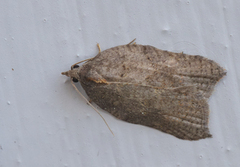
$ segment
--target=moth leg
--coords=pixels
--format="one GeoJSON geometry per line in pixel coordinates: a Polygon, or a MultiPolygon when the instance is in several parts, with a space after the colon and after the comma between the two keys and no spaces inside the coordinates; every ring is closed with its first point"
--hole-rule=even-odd
{"type": "Polygon", "coordinates": [[[97,46],[99,50],[99,54],[101,51],[101,49],[99,43],[97,43],[97,46]]]}
{"type": "Polygon", "coordinates": [[[136,38],[129,43],[126,45],[135,44],[137,43],[135,42],[133,42],[137,39],[136,38]]]}

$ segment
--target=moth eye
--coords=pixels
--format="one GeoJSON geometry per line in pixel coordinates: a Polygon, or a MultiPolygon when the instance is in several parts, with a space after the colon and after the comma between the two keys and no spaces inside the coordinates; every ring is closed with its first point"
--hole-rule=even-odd
{"type": "Polygon", "coordinates": [[[80,66],[78,65],[73,65],[75,66],[71,66],[71,70],[75,69],[73,68],[78,68],[80,66]]]}
{"type": "Polygon", "coordinates": [[[78,83],[78,79],[74,78],[72,78],[72,81],[76,83],[77,81],[78,83]]]}
{"type": "Polygon", "coordinates": [[[78,65],[74,65],[73,68],[78,68],[80,66],[78,65]]]}

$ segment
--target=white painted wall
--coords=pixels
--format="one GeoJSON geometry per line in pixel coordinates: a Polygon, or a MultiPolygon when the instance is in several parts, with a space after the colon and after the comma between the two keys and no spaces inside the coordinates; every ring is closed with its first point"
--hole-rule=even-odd
{"type": "Polygon", "coordinates": [[[42,0],[28,1],[0,0],[0,7],[0,163],[0,167],[62,167],[113,167],[131,167],[135,166],[146,167],[162,166],[167,167],[178,166],[191,167],[196,166],[223,167],[230,166],[235,167],[240,166],[240,98],[240,55],[240,32],[240,1],[235,0],[223,1],[216,0],[206,1],[182,0],[152,0],[146,1],[128,0],[114,1],[106,0],[102,1],[94,0],[90,1],[76,0],[42,0]],[[95,43],[99,42],[103,50],[118,45],[126,44],[136,37],[137,43],[153,45],[158,48],[191,54],[200,54],[217,62],[227,70],[227,76],[219,82],[209,102],[211,112],[209,125],[213,138],[191,142],[178,139],[172,136],[144,126],[130,124],[116,119],[104,111],[99,109],[116,136],[111,134],[102,120],[94,110],[77,94],[67,78],[60,73],[68,70],[73,63],[95,56],[98,51],[95,43]]]}

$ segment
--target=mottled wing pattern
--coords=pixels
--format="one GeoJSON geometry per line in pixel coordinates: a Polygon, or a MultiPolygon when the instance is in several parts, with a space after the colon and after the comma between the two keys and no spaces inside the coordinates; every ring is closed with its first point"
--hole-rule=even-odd
{"type": "MultiPolygon", "coordinates": [[[[148,68],[142,68],[142,63],[138,66],[136,71],[143,73],[145,78],[141,82],[147,85],[157,86],[161,86],[163,89],[180,87],[183,86],[192,86],[196,87],[196,93],[201,93],[204,97],[209,98],[211,94],[216,83],[226,74],[225,70],[213,61],[198,55],[189,55],[182,53],[175,53],[161,50],[151,46],[135,45],[131,45],[132,48],[130,50],[134,51],[134,53],[129,52],[130,55],[132,55],[134,61],[137,57],[141,57],[140,61],[145,63],[148,68]]],[[[130,66],[135,66],[133,60],[131,64],[130,66]]]]}
{"type": "Polygon", "coordinates": [[[209,109],[207,101],[211,94],[215,85],[226,73],[223,68],[213,61],[200,56],[193,56],[180,53],[174,53],[160,50],[151,46],[137,45],[125,45],[106,50],[100,53],[92,60],[83,65],[80,71],[81,84],[90,98],[103,109],[109,112],[119,119],[132,123],[139,124],[151,127],[173,135],[181,139],[194,140],[211,137],[208,127],[208,123],[209,109]]]}
{"type": "Polygon", "coordinates": [[[100,107],[120,119],[132,123],[139,124],[151,127],[173,135],[181,139],[196,140],[203,138],[210,137],[208,126],[208,116],[209,112],[206,100],[198,96],[192,96],[191,88],[187,88],[184,90],[172,90],[162,91],[150,87],[146,90],[146,86],[127,84],[129,85],[117,84],[111,84],[107,86],[103,84],[100,86],[93,83],[89,86],[83,84],[83,87],[90,98],[100,107]]]}

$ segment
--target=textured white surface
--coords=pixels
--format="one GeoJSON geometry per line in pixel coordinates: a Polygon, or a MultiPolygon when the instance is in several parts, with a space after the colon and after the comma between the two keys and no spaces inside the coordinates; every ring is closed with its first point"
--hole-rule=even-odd
{"type": "Polygon", "coordinates": [[[180,0],[158,0],[140,1],[134,0],[106,1],[58,0],[27,1],[1,0],[0,5],[0,92],[0,167],[47,167],[75,166],[82,167],[113,166],[126,167],[139,166],[146,167],[165,166],[207,166],[211,167],[240,166],[240,98],[240,65],[239,48],[240,40],[240,1],[235,0],[223,1],[216,0],[206,1],[180,0]],[[213,138],[196,141],[185,141],[153,129],[138,125],[129,124],[116,119],[99,108],[116,136],[111,134],[102,120],[94,110],[77,94],[67,78],[61,75],[62,71],[68,70],[73,63],[95,56],[98,51],[95,43],[99,42],[103,50],[118,45],[126,44],[136,37],[137,43],[153,45],[157,48],[191,54],[200,54],[217,62],[227,70],[227,76],[219,82],[209,102],[211,111],[209,125],[213,138]]]}

